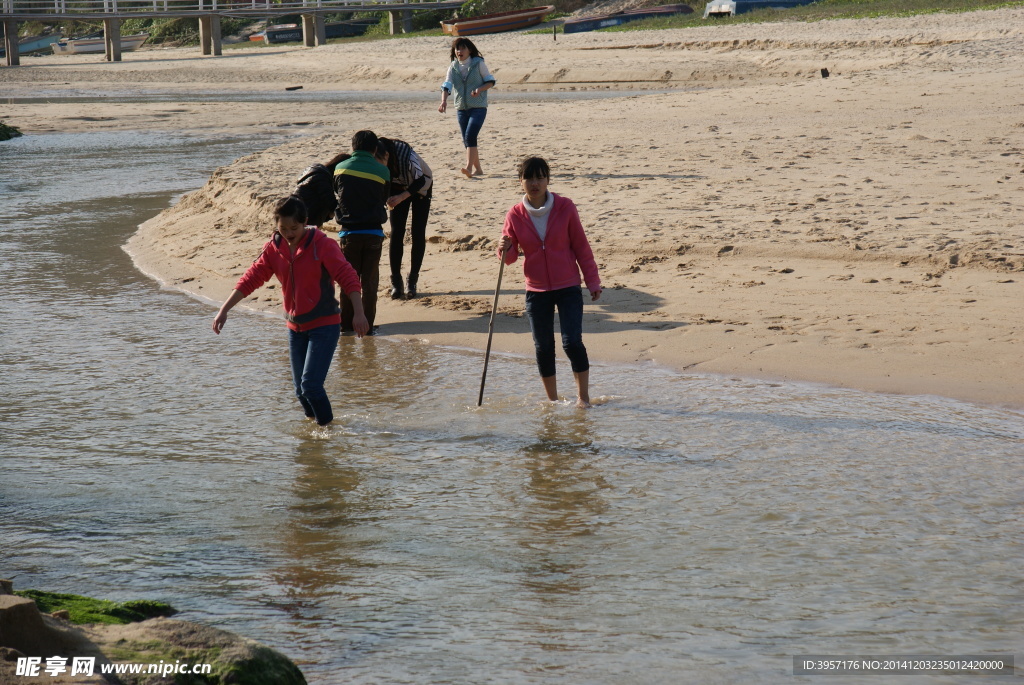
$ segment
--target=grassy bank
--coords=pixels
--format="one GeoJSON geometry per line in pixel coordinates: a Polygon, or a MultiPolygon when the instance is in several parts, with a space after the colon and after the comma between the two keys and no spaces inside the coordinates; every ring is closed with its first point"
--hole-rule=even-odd
{"type": "MultiPolygon", "coordinates": [[[[701,0],[688,0],[694,13],[636,21],[600,30],[607,32],[649,30],[787,21],[810,22],[834,19],[897,17],[943,12],[965,12],[1024,6],[1024,0],[997,2],[990,0],[822,0],[809,5],[787,9],[765,9],[730,17],[703,18],[705,2],[701,0]]],[[[414,32],[390,35],[387,13],[344,13],[326,18],[331,22],[355,17],[380,16],[380,22],[372,26],[364,36],[328,39],[327,44],[444,35],[439,26],[440,19],[451,15],[446,12],[426,12],[414,14],[414,32]]],[[[186,45],[198,44],[198,21],[194,18],[128,20],[122,27],[122,34],[150,32],[149,45],[167,44],[186,45]]],[[[261,41],[238,40],[224,43],[224,49],[256,49],[299,44],[299,42],[267,44],[261,41]]],[[[252,30],[252,20],[224,19],[221,24],[225,35],[238,34],[247,38],[245,29],[252,30]]],[[[67,22],[64,31],[77,34],[102,28],[87,22],[67,22]]],[[[19,31],[20,35],[33,35],[44,32],[46,26],[40,22],[25,22],[19,31]]],[[[301,20],[297,15],[278,16],[271,23],[296,23],[301,20]]],[[[562,33],[560,26],[528,31],[539,34],[562,33]]],[[[548,19],[567,17],[565,13],[556,11],[548,19]]],[[[533,6],[533,0],[519,0],[522,6],[533,6]]],[[[666,0],[648,0],[652,5],[666,0]]]]}
{"type": "MultiPolygon", "coordinates": [[[[811,22],[833,19],[857,18],[897,17],[943,12],[965,12],[997,9],[1005,7],[1024,7],[1024,0],[994,3],[990,0],[824,0],[805,6],[788,9],[769,9],[750,12],[734,17],[720,17],[703,19],[704,1],[692,0],[688,4],[694,9],[694,13],[637,21],[601,30],[607,32],[637,31],[786,21],[811,22]]],[[[328,43],[363,41],[444,35],[440,28],[426,27],[404,34],[390,34],[387,20],[383,18],[380,24],[373,26],[364,36],[330,39],[328,43]]],[[[247,41],[224,46],[230,48],[272,47],[282,44],[266,45],[261,42],[247,41]]],[[[560,26],[527,31],[534,34],[563,33],[560,26]]],[[[548,16],[548,20],[566,18],[568,14],[555,12],[548,16]]],[[[534,6],[527,0],[526,6],[534,6]]],[[[650,0],[653,4],[662,0],[650,0]]],[[[427,22],[418,22],[420,27],[427,22]]],[[[438,21],[434,16],[430,21],[438,21]]]]}
{"type": "Polygon", "coordinates": [[[643,20],[601,30],[606,31],[628,31],[771,22],[783,21],[810,22],[834,19],[845,19],[910,16],[940,12],[965,12],[997,9],[1005,7],[1024,7],[1024,0],[994,3],[990,0],[822,0],[809,5],[787,9],[765,9],[742,14],[734,17],[722,17],[703,19],[704,3],[688,3],[695,9],[693,14],[643,20]]]}

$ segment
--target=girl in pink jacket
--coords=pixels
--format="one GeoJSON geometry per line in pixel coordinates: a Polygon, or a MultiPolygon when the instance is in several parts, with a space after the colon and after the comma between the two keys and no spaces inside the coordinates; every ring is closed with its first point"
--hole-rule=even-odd
{"type": "Polygon", "coordinates": [[[369,325],[363,311],[359,277],[343,255],[338,244],[314,226],[306,226],[307,210],[301,199],[293,195],[279,201],[274,212],[277,229],[257,259],[239,280],[213,321],[213,331],[219,334],[227,320],[227,313],[243,299],[275,276],[281,284],[289,336],[290,356],[295,393],[307,417],[323,427],[333,420],[332,406],[323,386],[340,337],[340,307],[333,288],[336,281],[349,296],[354,308],[353,326],[360,338],[368,332],[369,325]]]}
{"type": "Polygon", "coordinates": [[[597,266],[574,203],[567,198],[548,192],[550,171],[545,159],[531,156],[520,163],[518,175],[525,194],[521,202],[513,206],[507,213],[498,252],[508,265],[518,260],[520,248],[525,256],[523,269],[526,282],[526,311],[533,335],[539,372],[548,400],[558,400],[555,367],[554,312],[557,307],[563,348],[571,362],[578,392],[577,407],[589,408],[589,360],[582,339],[583,300],[580,285],[584,280],[593,301],[598,301],[602,291],[597,266]]]}

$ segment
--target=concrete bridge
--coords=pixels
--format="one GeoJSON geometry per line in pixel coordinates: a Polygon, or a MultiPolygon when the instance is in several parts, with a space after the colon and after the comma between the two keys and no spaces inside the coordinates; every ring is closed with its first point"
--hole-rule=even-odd
{"type": "Polygon", "coordinates": [[[279,2],[264,0],[0,0],[0,19],[3,23],[7,66],[19,66],[18,25],[23,21],[98,20],[103,21],[106,60],[121,61],[120,28],[122,20],[132,18],[152,18],[195,17],[199,19],[200,47],[203,55],[222,55],[222,38],[220,24],[221,17],[244,17],[261,18],[291,14],[302,15],[303,43],[310,48],[326,43],[324,15],[333,13],[366,11],[389,12],[391,34],[412,31],[412,12],[455,9],[463,5],[463,0],[399,0],[376,2],[365,0],[294,0],[279,2]]]}

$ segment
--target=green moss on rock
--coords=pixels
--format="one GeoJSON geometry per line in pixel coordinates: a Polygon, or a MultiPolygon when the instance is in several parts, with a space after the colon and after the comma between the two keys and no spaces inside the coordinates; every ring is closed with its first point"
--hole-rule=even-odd
{"type": "MultiPolygon", "coordinates": [[[[60,622],[49,618],[53,638],[81,640],[79,647],[91,654],[97,652],[113,663],[157,665],[160,672],[166,667],[209,665],[210,673],[168,673],[166,678],[152,674],[118,674],[119,681],[127,685],[154,685],[158,682],[179,685],[305,685],[306,681],[298,666],[281,653],[252,640],[209,626],[167,619],[175,611],[169,604],[143,600],[118,603],[70,594],[25,590],[14,594],[33,600],[44,615],[66,610],[72,622],[84,625],[74,629],[62,628],[60,622]]],[[[4,664],[0,662],[0,681],[4,682],[4,664]]],[[[74,653],[76,642],[64,644],[74,653]]],[[[0,591],[10,589],[8,583],[0,591]]]]}
{"type": "MultiPolygon", "coordinates": [[[[174,673],[172,682],[176,685],[305,685],[306,681],[299,668],[285,656],[270,648],[250,640],[246,640],[217,629],[172,621],[149,623],[148,635],[157,636],[156,640],[122,639],[106,646],[103,652],[116,662],[156,664],[210,664],[210,674],[174,673]]],[[[144,678],[136,679],[129,675],[121,675],[127,685],[148,685],[149,681],[144,678]]]]}
{"type": "Polygon", "coordinates": [[[141,621],[158,616],[170,616],[178,612],[168,604],[147,600],[135,600],[119,603],[70,594],[53,593],[36,590],[15,591],[16,595],[33,599],[42,613],[50,613],[63,610],[68,611],[71,623],[82,624],[91,623],[124,624],[141,621]]]}
{"type": "Polygon", "coordinates": [[[244,683],[250,685],[302,685],[306,683],[304,676],[296,665],[279,653],[267,647],[260,645],[251,648],[251,656],[228,662],[212,661],[214,674],[220,680],[211,682],[232,683],[244,683]]]}
{"type": "Polygon", "coordinates": [[[0,142],[24,135],[16,127],[10,126],[0,121],[0,142]]]}

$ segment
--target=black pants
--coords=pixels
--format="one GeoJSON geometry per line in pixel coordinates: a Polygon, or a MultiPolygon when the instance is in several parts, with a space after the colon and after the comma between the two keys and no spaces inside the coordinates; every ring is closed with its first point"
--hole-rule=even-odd
{"type": "Polygon", "coordinates": [[[411,229],[411,260],[409,281],[416,283],[425,253],[426,241],[426,231],[432,196],[432,186],[424,197],[416,193],[392,209],[390,215],[391,232],[389,250],[389,254],[392,283],[397,286],[402,283],[402,264],[407,220],[411,209],[412,214],[411,229]]]}
{"type": "Polygon", "coordinates": [[[555,376],[556,370],[554,328],[554,316],[557,307],[563,348],[570,360],[573,373],[579,373],[590,370],[587,351],[582,340],[583,299],[580,286],[576,286],[550,291],[526,291],[526,313],[533,334],[538,370],[542,378],[555,376]]]}
{"type": "MultiPolygon", "coordinates": [[[[370,327],[374,327],[379,281],[379,264],[382,251],[383,237],[369,234],[353,234],[339,238],[344,256],[359,276],[361,285],[364,312],[370,327]]],[[[353,308],[347,294],[342,293],[341,329],[347,331],[353,330],[353,308]]]]}

